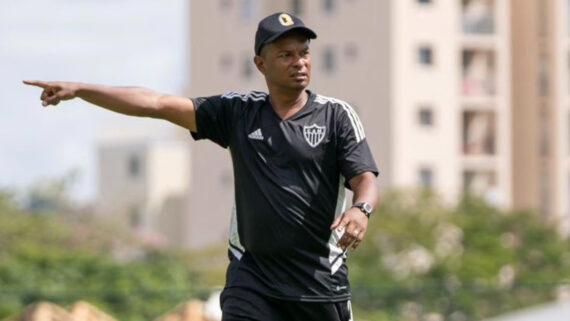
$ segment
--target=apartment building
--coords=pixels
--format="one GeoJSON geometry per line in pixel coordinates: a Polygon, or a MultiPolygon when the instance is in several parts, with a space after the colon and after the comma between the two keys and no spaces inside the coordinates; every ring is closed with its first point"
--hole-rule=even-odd
{"type": "MultiPolygon", "coordinates": [[[[528,208],[537,210],[568,233],[570,226],[570,0],[214,0],[190,2],[191,47],[189,96],[204,96],[233,91],[266,90],[265,81],[253,64],[254,35],[259,19],[275,11],[288,11],[299,15],[319,36],[311,45],[313,68],[311,91],[348,101],[359,114],[380,170],[379,183],[382,189],[424,187],[433,188],[446,202],[455,203],[463,190],[478,194],[491,204],[504,208],[528,208]]],[[[119,223],[161,242],[189,247],[198,247],[226,241],[233,200],[233,174],[228,151],[210,142],[193,143],[191,158],[187,143],[131,141],[102,145],[99,152],[100,174],[99,211],[112,214],[119,223]]]]}
{"type": "MultiPolygon", "coordinates": [[[[264,80],[253,64],[253,42],[258,21],[266,15],[278,11],[288,11],[299,15],[319,36],[311,45],[313,64],[312,90],[322,95],[335,97],[349,102],[360,115],[370,144],[380,168],[379,183],[383,189],[391,187],[411,188],[420,186],[434,188],[446,201],[455,202],[463,190],[467,189],[482,196],[494,205],[507,208],[513,206],[512,152],[510,3],[506,0],[284,0],[219,0],[191,2],[191,62],[189,95],[196,96],[235,91],[266,90],[264,80]]],[[[193,144],[193,170],[195,187],[190,203],[192,216],[206,211],[210,214],[203,224],[228,222],[233,196],[232,173],[228,152],[211,143],[193,144]]]]}
{"type": "Polygon", "coordinates": [[[514,203],[517,207],[538,209],[546,218],[558,223],[563,231],[570,232],[570,127],[570,85],[569,81],[570,67],[570,0],[511,0],[512,12],[512,47],[514,51],[512,65],[513,90],[512,95],[513,126],[512,130],[513,148],[513,174],[514,203]]]}
{"type": "Polygon", "coordinates": [[[192,224],[188,215],[187,204],[190,191],[191,174],[190,170],[191,164],[189,142],[180,140],[167,140],[116,139],[100,144],[98,152],[99,182],[99,194],[97,202],[97,212],[108,221],[131,231],[141,239],[150,245],[158,246],[179,245],[183,244],[186,238],[187,231],[185,227],[192,224]]]}
{"type": "MultiPolygon", "coordinates": [[[[481,196],[490,204],[500,207],[538,210],[545,218],[559,223],[563,231],[570,232],[570,0],[243,0],[219,0],[191,2],[191,62],[189,95],[196,96],[235,91],[265,90],[264,80],[252,63],[254,35],[259,20],[266,15],[278,11],[288,11],[298,15],[319,34],[310,46],[313,59],[313,77],[310,89],[323,95],[336,97],[350,103],[360,115],[371,147],[380,167],[379,185],[383,188],[431,187],[446,201],[454,203],[464,190],[481,196]]],[[[200,225],[221,238],[225,235],[233,198],[233,181],[228,152],[210,143],[193,144],[194,189],[189,202],[191,215],[199,215],[200,225]]]]}

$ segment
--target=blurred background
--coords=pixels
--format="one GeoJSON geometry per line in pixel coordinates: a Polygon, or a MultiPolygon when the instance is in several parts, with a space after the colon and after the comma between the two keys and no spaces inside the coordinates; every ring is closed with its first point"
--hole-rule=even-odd
{"type": "Polygon", "coordinates": [[[381,202],[364,242],[349,258],[355,320],[461,321],[466,320],[568,320],[570,305],[570,0],[136,0],[95,1],[24,0],[0,2],[0,107],[0,320],[26,320],[36,318],[130,320],[218,320],[217,295],[224,282],[226,241],[233,195],[233,176],[228,152],[209,142],[192,143],[187,131],[163,121],[126,117],[75,100],[42,109],[38,89],[21,85],[23,79],[58,80],[147,87],[161,92],[194,97],[236,91],[267,90],[253,63],[253,42],[258,20],[271,13],[284,10],[300,16],[319,36],[310,44],[314,70],[310,90],[349,102],[359,114],[380,170],[381,202]]]}

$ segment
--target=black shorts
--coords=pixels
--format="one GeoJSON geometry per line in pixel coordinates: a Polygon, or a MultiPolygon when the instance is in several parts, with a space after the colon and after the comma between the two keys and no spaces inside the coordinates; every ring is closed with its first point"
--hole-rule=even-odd
{"type": "Polygon", "coordinates": [[[313,320],[324,321],[353,321],[350,301],[337,302],[333,303],[307,302],[288,301],[269,298],[251,290],[233,287],[224,289],[220,297],[220,302],[223,314],[222,321],[297,321],[309,321],[313,320]]]}

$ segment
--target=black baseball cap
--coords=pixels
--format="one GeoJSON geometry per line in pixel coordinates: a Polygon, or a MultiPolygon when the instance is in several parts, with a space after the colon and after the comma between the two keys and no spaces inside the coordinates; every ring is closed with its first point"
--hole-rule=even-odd
{"type": "Polygon", "coordinates": [[[255,38],[255,54],[258,56],[263,46],[274,41],[286,33],[292,30],[299,30],[304,32],[310,40],[318,37],[315,32],[305,26],[301,19],[291,14],[279,12],[268,16],[259,22],[255,38]]]}

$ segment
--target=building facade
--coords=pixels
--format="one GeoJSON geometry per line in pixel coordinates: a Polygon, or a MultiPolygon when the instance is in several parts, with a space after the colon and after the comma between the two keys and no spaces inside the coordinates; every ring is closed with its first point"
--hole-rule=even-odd
{"type": "MultiPolygon", "coordinates": [[[[253,50],[254,36],[258,21],[265,16],[276,11],[288,11],[298,15],[319,34],[311,45],[313,75],[310,89],[320,94],[345,100],[355,108],[363,122],[367,137],[380,168],[379,184],[383,188],[414,188],[420,186],[434,188],[446,201],[455,202],[464,189],[468,189],[500,207],[512,207],[511,95],[510,32],[510,6],[508,1],[411,0],[407,1],[373,0],[269,1],[255,0],[191,2],[191,63],[189,96],[200,96],[235,91],[266,90],[264,80],[253,64],[253,50]]],[[[191,203],[192,213],[202,213],[206,206],[213,215],[221,215],[216,222],[228,221],[233,197],[231,163],[227,152],[211,143],[193,144],[193,170],[195,182],[201,191],[194,190],[191,203]]]]}
{"type": "MultiPolygon", "coordinates": [[[[548,220],[558,223],[563,231],[570,232],[570,0],[214,0],[190,2],[190,84],[187,96],[206,96],[232,91],[266,90],[265,81],[252,62],[255,30],[260,19],[276,10],[298,14],[319,36],[311,45],[313,75],[310,89],[320,94],[346,100],[358,112],[380,170],[379,184],[382,189],[429,187],[452,205],[465,190],[476,194],[497,207],[537,210],[548,220]]],[[[233,174],[228,151],[210,142],[192,143],[192,158],[185,144],[129,142],[125,144],[103,144],[100,149],[100,188],[99,211],[112,214],[125,225],[145,233],[158,235],[169,243],[192,248],[226,241],[233,199],[233,174]]]]}
{"type": "Polygon", "coordinates": [[[189,143],[185,141],[168,140],[117,140],[113,142],[101,143],[98,150],[99,184],[99,195],[97,203],[97,211],[101,217],[131,231],[147,243],[155,246],[182,245],[186,239],[187,231],[185,227],[193,223],[187,213],[188,196],[190,192],[191,180],[191,163],[189,143]]]}
{"type": "MultiPolygon", "coordinates": [[[[253,63],[253,46],[256,27],[261,18],[276,11],[287,11],[299,15],[319,36],[311,45],[313,75],[310,89],[320,94],[346,100],[358,112],[380,170],[379,183],[382,189],[427,187],[437,192],[443,200],[453,205],[465,190],[478,195],[494,206],[536,210],[566,231],[570,231],[570,23],[570,0],[215,0],[190,2],[190,76],[189,97],[206,96],[232,91],[266,90],[265,82],[253,63]]],[[[160,235],[170,243],[190,247],[197,247],[226,241],[233,199],[233,174],[228,151],[210,142],[200,142],[191,144],[191,160],[186,146],[146,144],[103,145],[100,151],[101,177],[100,204],[103,212],[114,213],[128,226],[160,235]]]]}
{"type": "Polygon", "coordinates": [[[570,132],[570,85],[569,81],[570,67],[570,26],[569,22],[570,0],[510,0],[513,11],[511,23],[513,32],[511,43],[516,52],[513,56],[512,66],[513,90],[512,94],[513,126],[513,157],[517,160],[513,163],[514,181],[514,202],[518,207],[538,209],[546,218],[559,224],[564,231],[570,231],[570,160],[569,156],[570,132]]]}

